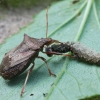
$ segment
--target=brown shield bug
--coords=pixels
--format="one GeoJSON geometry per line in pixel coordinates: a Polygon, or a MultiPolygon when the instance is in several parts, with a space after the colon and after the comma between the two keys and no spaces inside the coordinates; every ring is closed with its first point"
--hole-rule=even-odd
{"type": "Polygon", "coordinates": [[[52,73],[47,64],[47,63],[46,59],[40,56],[38,56],[39,52],[41,52],[45,53],[47,52],[43,52],[43,49],[45,45],[48,46],[53,43],[55,43],[53,42],[59,43],[59,41],[51,39],[52,38],[47,38],[48,26],[48,9],[47,7],[46,20],[47,18],[46,27],[47,25],[46,32],[46,38],[42,38],[40,39],[29,37],[28,35],[24,34],[24,38],[22,42],[20,43],[22,44],[20,44],[12,50],[6,53],[1,63],[0,68],[0,75],[5,79],[10,80],[15,77],[19,75],[25,71],[29,66],[32,62],[33,64],[33,66],[28,70],[26,78],[20,94],[22,97],[22,95],[24,92],[25,87],[30,73],[32,70],[34,66],[34,61],[36,58],[40,58],[41,59],[45,62],[49,72],[49,74],[54,76],[56,75],[52,73]]]}

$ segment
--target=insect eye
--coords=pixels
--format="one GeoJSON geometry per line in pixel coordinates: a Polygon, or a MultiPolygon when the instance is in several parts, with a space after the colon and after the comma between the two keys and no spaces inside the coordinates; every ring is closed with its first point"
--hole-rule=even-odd
{"type": "Polygon", "coordinates": [[[50,37],[49,39],[52,41],[52,39],[50,37]]]}
{"type": "Polygon", "coordinates": [[[48,38],[48,41],[52,41],[52,39],[50,38],[48,38]]]}

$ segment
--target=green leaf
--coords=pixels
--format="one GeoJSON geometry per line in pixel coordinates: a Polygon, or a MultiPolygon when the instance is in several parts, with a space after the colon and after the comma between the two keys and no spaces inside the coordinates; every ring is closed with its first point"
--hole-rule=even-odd
{"type": "MultiPolygon", "coordinates": [[[[42,61],[38,59],[35,60],[35,66],[30,76],[27,84],[25,90],[25,92],[22,98],[20,96],[20,92],[24,82],[26,75],[27,71],[26,71],[18,77],[10,81],[6,81],[0,77],[0,99],[3,100],[14,100],[16,97],[16,100],[51,100],[78,100],[84,98],[90,97],[94,95],[100,94],[100,68],[95,65],[90,65],[87,63],[80,61],[80,62],[76,59],[70,59],[66,57],[58,56],[54,56],[50,58],[48,57],[44,54],[40,53],[39,55],[40,55],[47,59],[48,63],[49,66],[53,73],[54,73],[58,76],[56,78],[49,76],[47,69],[45,67],[45,63],[42,61]],[[47,94],[45,98],[43,94],[47,94]],[[29,95],[34,94],[33,97],[29,95]]],[[[100,21],[99,23],[100,17],[100,5],[100,0],[80,0],[79,2],[73,3],[73,0],[64,0],[56,3],[52,5],[49,9],[48,15],[49,19],[49,31],[48,36],[51,38],[64,42],[70,41],[70,42],[74,41],[78,41],[88,47],[97,52],[100,52],[100,21]]],[[[5,40],[5,43],[1,45],[0,54],[0,61],[1,61],[5,53],[7,52],[18,45],[23,39],[23,34],[26,33],[30,36],[32,37],[39,38],[46,37],[45,31],[46,29],[46,14],[45,16],[46,11],[45,10],[36,16],[36,17],[33,23],[28,26],[27,27],[22,29],[18,34],[14,35],[9,38],[5,40]]]]}

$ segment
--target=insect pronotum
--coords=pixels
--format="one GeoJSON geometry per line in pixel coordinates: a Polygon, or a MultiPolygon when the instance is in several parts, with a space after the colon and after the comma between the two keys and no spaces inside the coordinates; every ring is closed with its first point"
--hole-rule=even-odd
{"type": "Polygon", "coordinates": [[[37,57],[38,58],[42,60],[46,63],[46,66],[48,70],[49,74],[54,76],[56,75],[52,73],[47,64],[47,63],[46,59],[40,56],[38,56],[39,54],[39,52],[47,53],[42,51],[44,50],[43,49],[45,45],[48,46],[53,43],[59,43],[59,41],[49,38],[47,38],[48,26],[48,9],[47,7],[46,17],[47,21],[46,19],[46,38],[42,38],[40,39],[29,37],[28,35],[24,34],[24,38],[22,42],[16,47],[10,51],[6,53],[5,54],[5,55],[0,65],[0,75],[5,79],[10,80],[15,77],[19,75],[25,71],[29,66],[32,62],[33,66],[28,70],[25,81],[20,94],[22,96],[24,92],[25,87],[29,76],[32,71],[32,70],[34,67],[34,61],[37,57]]]}

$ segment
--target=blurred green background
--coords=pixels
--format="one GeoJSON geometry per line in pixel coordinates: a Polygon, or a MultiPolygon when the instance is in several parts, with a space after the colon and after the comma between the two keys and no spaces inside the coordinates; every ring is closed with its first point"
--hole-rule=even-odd
{"type": "Polygon", "coordinates": [[[45,6],[51,3],[52,2],[57,1],[61,1],[59,0],[0,0],[0,5],[4,7],[24,7],[29,8],[33,6],[43,6],[41,5],[45,6]]]}

